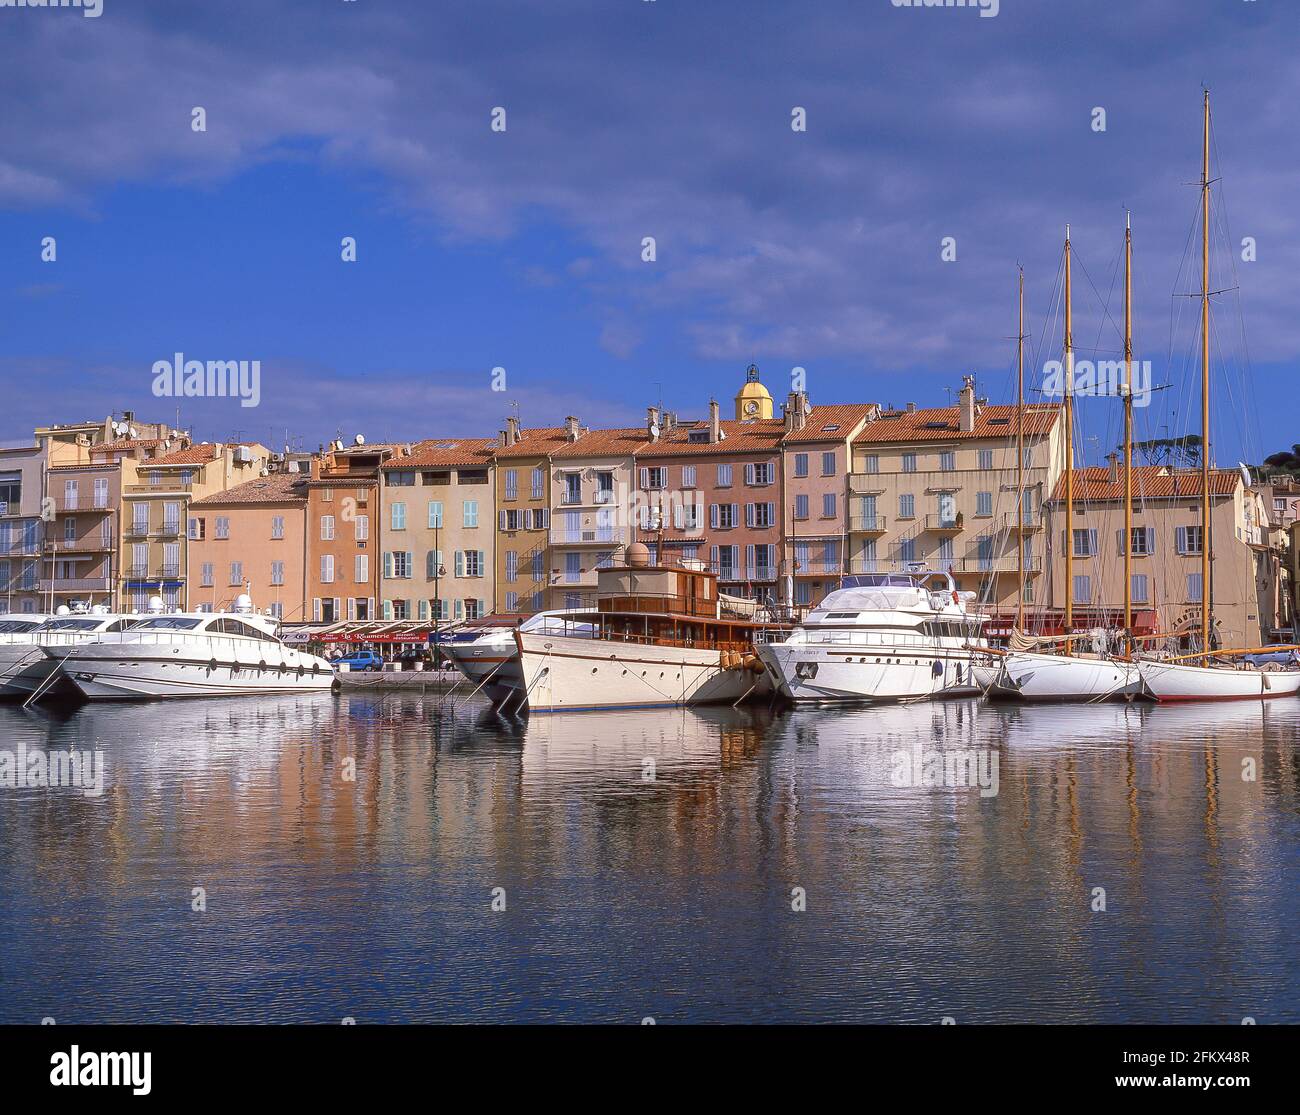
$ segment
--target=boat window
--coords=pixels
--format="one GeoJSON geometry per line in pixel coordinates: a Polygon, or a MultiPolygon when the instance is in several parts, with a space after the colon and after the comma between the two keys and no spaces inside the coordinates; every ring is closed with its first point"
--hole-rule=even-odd
{"type": "Polygon", "coordinates": [[[20,633],[33,631],[40,626],[40,621],[4,620],[0,622],[0,634],[20,633]]]}
{"type": "Polygon", "coordinates": [[[179,616],[163,616],[142,621],[135,630],[193,630],[201,624],[202,620],[195,618],[179,616]]]}
{"type": "Polygon", "coordinates": [[[40,631],[58,631],[91,630],[98,626],[101,620],[93,618],[56,618],[48,621],[41,627],[40,631]]]}

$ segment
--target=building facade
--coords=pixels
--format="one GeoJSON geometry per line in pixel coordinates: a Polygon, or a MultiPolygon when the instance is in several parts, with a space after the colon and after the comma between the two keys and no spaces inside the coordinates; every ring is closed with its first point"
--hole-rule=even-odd
{"type": "Polygon", "coordinates": [[[656,408],[649,408],[646,427],[590,430],[580,427],[576,418],[566,420],[566,442],[552,450],[550,458],[549,608],[589,606],[598,580],[598,569],[615,563],[633,536],[632,494],[636,489],[635,454],[651,441],[650,431],[662,421],[656,408]]]}
{"type": "Polygon", "coordinates": [[[40,591],[41,569],[46,523],[43,516],[45,493],[45,448],[38,445],[0,448],[0,607],[7,611],[30,613],[42,611],[48,606],[48,599],[43,600],[40,591]]]}
{"type": "Polygon", "coordinates": [[[784,510],[783,569],[789,580],[787,594],[797,607],[813,606],[837,586],[846,566],[849,538],[849,475],[852,470],[852,442],[879,408],[872,404],[828,405],[812,406],[804,392],[791,392],[784,407],[785,434],[782,439],[782,467],[786,504],[784,510]]]}
{"type": "Polygon", "coordinates": [[[239,594],[248,593],[255,607],[290,623],[303,622],[308,618],[306,544],[307,476],[296,472],[271,472],[224,491],[191,501],[189,514],[192,530],[188,558],[190,607],[205,611],[230,610],[239,594]]]}
{"type": "Polygon", "coordinates": [[[396,446],[357,444],[347,449],[338,443],[312,461],[307,486],[307,599],[313,624],[377,619],[382,559],[382,518],[380,514],[380,468],[395,452],[396,446]]]}
{"type": "Polygon", "coordinates": [[[380,508],[384,541],[380,587],[383,619],[450,623],[483,617],[493,608],[496,534],[493,512],[494,439],[444,439],[423,442],[391,456],[381,468],[380,508]]]}
{"type": "Polygon", "coordinates": [[[551,500],[550,454],[567,443],[565,427],[526,429],[512,416],[499,434],[494,454],[495,470],[494,480],[496,541],[493,612],[535,612],[546,608],[551,564],[550,552],[551,500]]]}
{"type": "MultiPolygon", "coordinates": [[[[1199,633],[1203,595],[1201,554],[1206,543],[1201,514],[1201,470],[1150,466],[1135,466],[1133,488],[1131,587],[1134,606],[1155,613],[1155,629],[1189,641],[1199,633]]],[[[1071,539],[1065,538],[1063,484],[1059,481],[1048,507],[1050,583],[1049,607],[1062,611],[1069,592],[1078,626],[1122,616],[1124,565],[1123,478],[1115,460],[1108,467],[1077,469],[1074,480],[1075,509],[1071,539]],[[1064,547],[1073,548],[1068,585],[1064,547]]],[[[1278,584],[1267,540],[1267,508],[1259,491],[1246,487],[1238,470],[1211,471],[1212,593],[1215,637],[1221,647],[1253,647],[1272,641],[1277,631],[1278,584]]]]}
{"type": "Polygon", "coordinates": [[[124,609],[144,611],[151,596],[160,596],[168,607],[187,609],[192,606],[190,591],[189,544],[204,529],[200,521],[189,518],[190,503],[258,476],[267,465],[271,453],[259,443],[203,443],[149,457],[122,457],[121,551],[119,557],[119,599],[124,609]]]}
{"type": "MultiPolygon", "coordinates": [[[[717,573],[720,593],[765,601],[779,600],[779,571],[781,558],[783,490],[781,441],[786,429],[781,419],[720,420],[718,403],[711,400],[709,422],[674,425],[636,453],[638,505],[637,540],[649,546],[653,555],[668,562],[699,561],[717,573]]],[[[747,405],[755,400],[751,394],[743,399],[747,405]]]]}
{"type": "Polygon", "coordinates": [[[1041,508],[1052,492],[1065,460],[1057,406],[1025,407],[1022,426],[1015,406],[991,406],[976,397],[969,380],[960,393],[959,406],[929,409],[882,410],[874,414],[853,442],[853,472],[849,479],[849,549],[847,573],[903,571],[915,562],[951,573],[960,590],[976,592],[983,603],[994,610],[1015,610],[1019,564],[1022,559],[1026,578],[1025,601],[1042,601],[1045,593],[1037,587],[1046,569],[1041,508]],[[1017,428],[1024,432],[1023,504],[1018,507],[1017,428]]]}

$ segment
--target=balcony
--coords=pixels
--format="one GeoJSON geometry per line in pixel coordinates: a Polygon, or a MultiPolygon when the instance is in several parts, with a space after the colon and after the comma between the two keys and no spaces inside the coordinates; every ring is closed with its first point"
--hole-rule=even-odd
{"type": "Polygon", "coordinates": [[[179,521],[169,521],[164,522],[157,530],[158,537],[177,537],[180,533],[181,527],[179,521]]]}
{"type": "Polygon", "coordinates": [[[57,497],[48,497],[53,501],[56,512],[61,513],[86,513],[97,512],[110,513],[117,509],[106,500],[97,502],[92,494],[57,497]]]}
{"type": "Polygon", "coordinates": [[[730,583],[759,582],[775,582],[777,578],[777,570],[773,567],[751,567],[727,566],[723,565],[718,568],[718,581],[730,583]]]}
{"type": "MultiPolygon", "coordinates": [[[[1018,569],[1017,556],[1013,553],[987,558],[967,558],[949,562],[938,561],[934,563],[935,567],[948,572],[966,574],[1017,575],[1018,569]]],[[[1043,568],[1043,560],[1040,556],[1026,559],[1024,566],[1025,575],[1039,575],[1043,568]]]]}
{"type": "Polygon", "coordinates": [[[95,578],[63,578],[41,579],[39,591],[43,593],[53,592],[58,593],[69,592],[110,593],[112,586],[112,580],[103,576],[95,578]]]}
{"type": "Polygon", "coordinates": [[[840,576],[844,571],[844,563],[840,561],[811,560],[801,563],[796,561],[794,572],[795,577],[816,576],[840,576]]]}
{"type": "Polygon", "coordinates": [[[1002,519],[1002,526],[1005,531],[1022,534],[1032,533],[1041,531],[1043,525],[1041,509],[1024,509],[1018,514],[1014,511],[1004,515],[1002,519]]]}
{"type": "Polygon", "coordinates": [[[925,516],[925,524],[924,528],[926,532],[938,534],[955,534],[963,530],[964,526],[963,514],[959,512],[952,515],[929,514],[925,516]]]}
{"type": "Polygon", "coordinates": [[[620,527],[609,527],[595,526],[588,528],[581,528],[577,530],[570,530],[566,528],[553,528],[550,532],[550,542],[552,546],[609,545],[622,545],[626,540],[626,531],[620,527]]]}
{"type": "Polygon", "coordinates": [[[87,535],[71,541],[61,538],[47,540],[47,551],[63,554],[72,553],[94,553],[111,552],[116,549],[115,540],[111,537],[105,538],[101,535],[87,535]]]}
{"type": "Polygon", "coordinates": [[[183,481],[178,477],[169,477],[161,480],[157,483],[140,483],[123,485],[123,492],[129,494],[177,493],[190,491],[191,483],[183,481]]]}
{"type": "Polygon", "coordinates": [[[133,521],[123,527],[123,535],[127,538],[143,538],[147,537],[149,530],[148,523],[139,523],[133,521]]]}
{"type": "Polygon", "coordinates": [[[880,535],[886,533],[888,529],[886,516],[881,515],[850,514],[849,531],[857,533],[880,535]]]}

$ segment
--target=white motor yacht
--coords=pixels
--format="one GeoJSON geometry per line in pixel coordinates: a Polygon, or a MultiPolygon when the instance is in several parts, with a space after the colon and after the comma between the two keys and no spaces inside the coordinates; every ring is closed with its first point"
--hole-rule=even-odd
{"type": "Polygon", "coordinates": [[[975,594],[957,591],[950,575],[924,569],[916,572],[869,574],[844,578],[843,587],[827,595],[785,641],[762,643],[755,648],[781,694],[795,702],[894,702],[976,694],[992,675],[992,666],[983,651],[988,646],[980,631],[985,618],[967,610],[975,594]]]}
{"type": "Polygon", "coordinates": [[[34,633],[52,617],[46,614],[22,613],[0,613],[0,697],[17,697],[27,692],[16,683],[11,685],[12,680],[18,678],[31,663],[44,657],[37,648],[34,633]]]}
{"type": "MultiPolygon", "coordinates": [[[[124,631],[141,620],[144,616],[114,613],[101,606],[87,607],[83,606],[60,606],[55,613],[27,631],[9,633],[0,644],[0,696],[61,695],[77,692],[60,673],[60,659],[80,644],[102,635],[124,631]],[[57,653],[49,655],[44,652],[47,647],[57,653]]],[[[0,627],[16,618],[10,616],[0,627]]]]}
{"type": "Polygon", "coordinates": [[[158,597],[151,600],[150,615],[142,616],[127,630],[100,635],[69,648],[51,646],[42,648],[83,696],[91,700],[145,700],[165,698],[315,691],[330,690],[335,673],[325,659],[287,647],[278,637],[278,620],[255,612],[247,595],[239,596],[233,612],[164,613],[158,597]]]}

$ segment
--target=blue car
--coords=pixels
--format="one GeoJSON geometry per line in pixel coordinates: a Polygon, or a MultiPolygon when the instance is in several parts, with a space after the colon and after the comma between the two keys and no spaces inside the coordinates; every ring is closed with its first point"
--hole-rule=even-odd
{"type": "Polygon", "coordinates": [[[348,666],[350,672],[373,670],[377,671],[383,669],[383,659],[373,651],[366,650],[354,652],[333,661],[334,666],[344,665],[348,666]]]}

